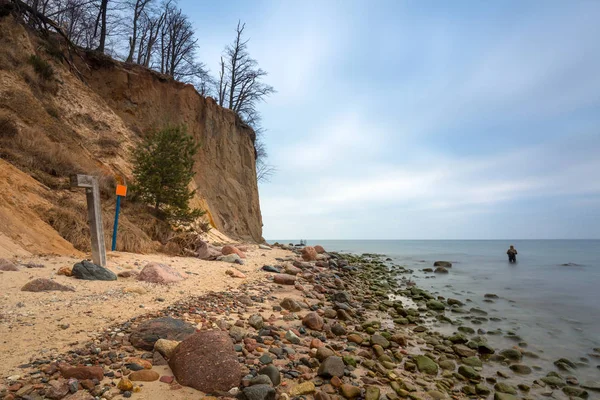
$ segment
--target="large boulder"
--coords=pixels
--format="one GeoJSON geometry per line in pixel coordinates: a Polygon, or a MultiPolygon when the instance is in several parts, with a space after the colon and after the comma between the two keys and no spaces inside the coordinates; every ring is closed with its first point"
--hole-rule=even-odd
{"type": "Polygon", "coordinates": [[[308,261],[316,261],[317,259],[317,253],[314,247],[309,246],[305,246],[301,251],[301,253],[303,260],[308,261]]]}
{"type": "Polygon", "coordinates": [[[95,280],[110,281],[117,280],[117,276],[113,272],[106,268],[97,265],[90,262],[86,260],[81,261],[83,262],[76,263],[73,267],[71,272],[72,276],[78,279],[87,280],[95,280]]]}
{"type": "Polygon", "coordinates": [[[451,268],[452,267],[452,263],[448,261],[435,261],[433,265],[435,267],[451,268]]]}
{"type": "Polygon", "coordinates": [[[19,271],[19,269],[15,264],[8,260],[3,258],[0,258],[0,271],[19,271]]]}
{"type": "Polygon", "coordinates": [[[164,284],[168,284],[177,282],[181,281],[185,279],[178,271],[171,267],[167,265],[153,262],[149,263],[142,269],[137,278],[138,280],[153,283],[164,284]]]}
{"type": "Polygon", "coordinates": [[[208,243],[203,241],[199,241],[196,252],[197,252],[199,258],[205,260],[213,260],[217,258],[217,257],[221,255],[221,251],[217,247],[213,246],[208,243]]]}
{"type": "Polygon", "coordinates": [[[139,325],[131,334],[129,340],[134,347],[149,351],[153,350],[154,346],[158,339],[164,339],[181,341],[193,335],[196,331],[195,326],[185,321],[168,317],[161,317],[146,321],[139,325]]]}
{"type": "Polygon", "coordinates": [[[52,280],[44,278],[37,278],[25,284],[21,289],[21,291],[37,292],[54,291],[75,291],[75,289],[71,287],[60,284],[52,280]]]}
{"type": "Polygon", "coordinates": [[[433,360],[426,356],[422,355],[418,355],[413,358],[416,364],[419,371],[431,375],[437,375],[438,371],[438,366],[433,360]]]}
{"type": "Polygon", "coordinates": [[[317,246],[314,246],[315,251],[319,254],[321,254],[325,253],[325,249],[321,246],[319,245],[315,245],[317,246]]]}
{"type": "Polygon", "coordinates": [[[241,258],[246,258],[246,255],[240,250],[236,247],[231,245],[225,245],[221,250],[222,255],[236,254],[241,258]]]}
{"type": "Polygon", "coordinates": [[[183,385],[191,387],[206,393],[210,393],[218,391],[227,391],[239,385],[241,380],[241,370],[233,344],[227,332],[213,330],[199,332],[182,341],[172,354],[169,364],[178,382],[183,385]]]}

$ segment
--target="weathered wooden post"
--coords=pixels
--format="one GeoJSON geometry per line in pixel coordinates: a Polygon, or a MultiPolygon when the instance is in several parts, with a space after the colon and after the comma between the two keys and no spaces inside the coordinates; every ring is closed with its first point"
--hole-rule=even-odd
{"type": "Polygon", "coordinates": [[[86,192],[87,205],[88,215],[91,237],[92,259],[95,264],[104,267],[106,266],[106,253],[103,229],[99,187],[97,178],[93,176],[77,174],[71,176],[71,187],[78,187],[85,188],[86,192]]]}

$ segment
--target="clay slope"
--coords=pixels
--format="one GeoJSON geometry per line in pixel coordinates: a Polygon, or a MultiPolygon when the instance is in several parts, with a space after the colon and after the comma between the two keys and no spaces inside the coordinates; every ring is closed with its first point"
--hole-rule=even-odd
{"type": "MultiPolygon", "coordinates": [[[[194,203],[207,209],[214,227],[229,236],[260,241],[262,228],[254,163],[253,132],[239,124],[234,114],[217,106],[212,100],[201,97],[192,87],[163,78],[148,70],[94,57],[78,59],[78,67],[85,79],[79,79],[57,56],[58,44],[40,38],[28,31],[11,17],[0,18],[0,158],[5,161],[0,166],[0,180],[3,193],[0,226],[0,247],[5,246],[4,253],[19,254],[23,252],[71,254],[75,251],[48,223],[50,213],[73,212],[84,205],[84,193],[69,190],[68,176],[73,173],[85,173],[100,176],[106,215],[110,218],[110,208],[114,201],[114,179],[116,175],[131,178],[131,156],[136,144],[147,131],[169,124],[185,124],[202,146],[198,156],[195,184],[198,190],[194,203]],[[44,78],[39,69],[39,59],[52,67],[50,78],[44,78]],[[20,186],[14,181],[27,183],[20,186]]],[[[141,242],[132,248],[154,249],[151,239],[136,226],[137,222],[129,221],[126,203],[123,218],[125,240],[141,242]]],[[[117,245],[127,252],[128,245],[117,245]]]]}

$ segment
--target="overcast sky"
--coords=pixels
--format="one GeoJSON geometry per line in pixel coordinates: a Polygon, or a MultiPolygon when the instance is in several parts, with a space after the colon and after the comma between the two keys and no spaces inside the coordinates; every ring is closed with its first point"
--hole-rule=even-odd
{"type": "Polygon", "coordinates": [[[207,3],[185,0],[180,3],[197,28],[200,46],[199,56],[215,74],[222,48],[232,40],[238,18],[246,22],[251,54],[269,74],[267,81],[279,91],[261,106],[271,162],[279,170],[269,183],[259,185],[265,239],[449,239],[600,238],[600,1],[388,1],[228,1],[207,3]]]}

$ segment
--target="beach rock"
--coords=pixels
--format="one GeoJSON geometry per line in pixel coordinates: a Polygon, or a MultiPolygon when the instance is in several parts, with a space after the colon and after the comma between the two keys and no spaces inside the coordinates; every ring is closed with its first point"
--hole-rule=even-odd
{"type": "Polygon", "coordinates": [[[322,254],[326,252],[324,248],[320,245],[315,245],[317,246],[314,246],[315,251],[319,254],[322,254]]]}
{"type": "Polygon", "coordinates": [[[160,377],[159,373],[155,371],[146,369],[142,369],[144,370],[135,371],[131,373],[128,377],[131,381],[135,381],[152,382],[158,380],[160,377]]]}
{"type": "Polygon", "coordinates": [[[9,260],[2,258],[0,258],[0,271],[7,271],[5,272],[12,271],[19,271],[19,268],[13,263],[9,260]]]}
{"type": "Polygon", "coordinates": [[[180,342],[175,340],[162,339],[158,339],[154,344],[154,351],[158,352],[167,359],[170,358],[173,352],[180,342]]]}
{"type": "Polygon", "coordinates": [[[320,366],[318,371],[318,375],[325,378],[331,378],[335,376],[340,377],[340,378],[344,376],[344,370],[345,366],[343,361],[341,357],[334,356],[330,356],[323,361],[320,366]]]}
{"type": "Polygon", "coordinates": [[[123,292],[126,293],[147,294],[147,290],[144,287],[140,286],[130,286],[132,287],[127,287],[123,289],[123,292]]]}
{"type": "Polygon", "coordinates": [[[380,394],[380,388],[376,386],[367,386],[366,389],[365,396],[365,400],[379,400],[380,394]]]}
{"type": "Polygon", "coordinates": [[[168,317],[161,317],[146,321],[141,324],[135,329],[131,333],[129,340],[134,347],[149,351],[153,350],[155,344],[158,339],[164,339],[181,341],[193,335],[196,331],[195,326],[185,321],[168,317]]]}
{"type": "Polygon", "coordinates": [[[284,270],[285,273],[291,275],[297,275],[301,273],[302,273],[302,269],[301,269],[290,264],[286,264],[288,265],[285,265],[284,270]]]}
{"type": "Polygon", "coordinates": [[[117,280],[117,276],[113,272],[106,268],[97,265],[90,262],[86,260],[82,260],[84,261],[74,264],[71,272],[73,277],[84,280],[93,280],[112,281],[117,280]]]}
{"type": "Polygon", "coordinates": [[[322,362],[328,358],[334,356],[335,353],[331,349],[324,347],[319,347],[317,350],[315,357],[318,360],[322,362]]]}
{"type": "Polygon", "coordinates": [[[483,364],[480,358],[473,356],[471,357],[469,357],[462,359],[462,363],[469,366],[474,367],[482,367],[483,364]]]}
{"type": "Polygon", "coordinates": [[[514,364],[510,366],[510,369],[514,372],[518,374],[525,375],[531,374],[532,373],[532,369],[528,366],[521,364],[514,364]]]}
{"type": "Polygon", "coordinates": [[[75,291],[75,289],[71,287],[60,284],[52,280],[43,278],[37,278],[25,284],[21,289],[21,291],[35,292],[56,291],[75,291]]]}
{"type": "Polygon", "coordinates": [[[349,384],[346,383],[341,385],[340,390],[343,397],[347,399],[353,399],[359,397],[361,393],[361,389],[359,387],[349,384]]]}
{"type": "Polygon", "coordinates": [[[276,396],[276,392],[274,388],[267,384],[256,384],[251,386],[244,388],[242,392],[244,400],[275,400],[276,396]]]}
{"type": "Polygon", "coordinates": [[[300,339],[295,333],[290,330],[288,330],[285,335],[285,339],[294,344],[298,344],[300,343],[300,339]]]}
{"type": "Polygon", "coordinates": [[[272,248],[267,245],[261,244],[259,244],[258,247],[259,249],[266,250],[272,250],[272,248]]]}
{"type": "Polygon", "coordinates": [[[128,278],[135,277],[138,275],[138,271],[128,270],[127,271],[123,271],[118,273],[117,276],[120,278],[128,278]]]}
{"type": "Polygon", "coordinates": [[[352,297],[350,293],[345,291],[341,291],[337,292],[333,295],[332,300],[337,303],[349,303],[352,301],[352,297]]]}
{"type": "Polygon", "coordinates": [[[377,345],[378,345],[385,349],[389,347],[390,347],[390,342],[384,337],[378,334],[375,334],[370,337],[370,342],[372,346],[377,345]]]}
{"type": "Polygon", "coordinates": [[[180,344],[175,350],[169,360],[169,364],[177,380],[181,385],[188,386],[207,393],[218,391],[227,391],[240,384],[241,376],[240,364],[237,359],[237,355],[233,348],[233,344],[227,332],[213,330],[198,332],[184,340],[180,344]]]}
{"type": "Polygon", "coordinates": [[[263,317],[259,314],[255,314],[251,316],[250,316],[248,320],[248,324],[254,328],[254,329],[259,330],[263,328],[264,326],[264,321],[263,317]]]}
{"type": "Polygon", "coordinates": [[[435,261],[433,265],[435,267],[451,268],[452,267],[452,263],[447,261],[435,261]]]}
{"type": "Polygon", "coordinates": [[[478,383],[475,387],[476,393],[478,395],[486,397],[491,394],[491,389],[490,389],[482,383],[478,383]]]}
{"type": "Polygon", "coordinates": [[[444,360],[439,362],[439,367],[445,370],[452,371],[453,371],[456,369],[456,365],[454,361],[452,360],[444,360]]]}
{"type": "Polygon", "coordinates": [[[309,312],[302,320],[302,324],[310,329],[319,331],[323,330],[324,322],[322,318],[315,312],[309,312]]]}
{"type": "Polygon", "coordinates": [[[471,367],[466,365],[460,365],[458,369],[458,373],[463,376],[469,379],[473,380],[477,380],[481,379],[481,378],[480,374],[471,367]]]}
{"type": "Polygon", "coordinates": [[[364,339],[361,335],[354,333],[349,335],[348,334],[347,340],[350,342],[355,343],[360,345],[364,340],[364,339]]]}
{"type": "Polygon", "coordinates": [[[434,271],[434,273],[440,273],[445,274],[449,272],[448,269],[447,269],[443,267],[437,267],[434,271]]]}
{"type": "Polygon", "coordinates": [[[346,335],[347,331],[345,327],[340,324],[337,323],[331,326],[331,331],[334,335],[339,336],[341,336],[346,335]]]}
{"type": "Polygon", "coordinates": [[[316,388],[315,389],[315,385],[312,381],[308,381],[296,385],[291,388],[289,392],[289,396],[293,397],[310,394],[315,392],[316,388]]]}
{"type": "Polygon", "coordinates": [[[204,241],[198,241],[196,252],[198,254],[198,258],[205,260],[214,260],[221,255],[221,251],[217,248],[204,241]]]}
{"type": "Polygon", "coordinates": [[[226,274],[234,278],[246,279],[246,275],[240,271],[236,269],[229,269],[225,271],[226,274]]]}
{"type": "Polygon", "coordinates": [[[219,261],[229,263],[241,263],[242,259],[239,255],[235,254],[228,254],[230,255],[225,255],[217,257],[217,261],[219,261]]]}
{"type": "Polygon", "coordinates": [[[139,281],[143,281],[152,283],[163,284],[168,284],[178,282],[184,280],[184,278],[178,271],[171,267],[167,265],[153,262],[149,263],[142,269],[137,278],[139,281]]]}
{"type": "Polygon", "coordinates": [[[297,312],[302,310],[300,303],[290,298],[285,297],[280,303],[280,306],[284,309],[288,310],[292,312],[297,312]]]}
{"type": "Polygon", "coordinates": [[[455,353],[461,357],[472,357],[477,355],[477,351],[470,348],[462,344],[456,344],[458,345],[453,345],[452,348],[455,353]]]}
{"type": "Polygon", "coordinates": [[[577,368],[576,364],[569,360],[565,358],[562,358],[554,362],[554,365],[559,369],[565,371],[570,371],[577,368]]]}
{"type": "Polygon", "coordinates": [[[274,276],[274,283],[284,285],[294,285],[296,282],[296,278],[294,275],[282,274],[277,274],[275,275],[274,276]]]}
{"type": "Polygon", "coordinates": [[[87,390],[81,390],[69,395],[62,400],[95,400],[95,397],[90,394],[87,390]]]}
{"type": "Polygon", "coordinates": [[[438,371],[438,365],[430,358],[426,356],[422,355],[418,355],[413,358],[416,364],[419,371],[431,375],[437,375],[438,371]]]}
{"type": "Polygon", "coordinates": [[[448,298],[447,300],[447,304],[451,306],[454,305],[461,306],[465,304],[459,300],[451,298],[448,298]]]}
{"type": "Polygon", "coordinates": [[[431,299],[433,300],[428,300],[426,304],[427,308],[436,311],[441,311],[445,310],[445,306],[442,302],[438,301],[431,299]]]}
{"type": "Polygon", "coordinates": [[[133,388],[133,384],[131,380],[127,378],[121,378],[117,385],[117,388],[122,391],[131,391],[133,388]]]}
{"type": "Polygon", "coordinates": [[[80,366],[78,367],[73,367],[61,369],[61,374],[65,379],[74,378],[80,380],[92,379],[96,379],[100,381],[103,379],[104,375],[103,369],[100,367],[96,367],[80,366]]]}
{"type": "Polygon", "coordinates": [[[316,261],[317,259],[317,253],[314,247],[309,246],[305,246],[301,251],[301,254],[304,261],[316,261]]]}
{"type": "Polygon", "coordinates": [[[506,350],[502,350],[499,354],[505,358],[510,360],[513,361],[519,361],[523,358],[521,352],[515,349],[504,349],[506,350]]]}
{"type": "Polygon", "coordinates": [[[280,270],[272,266],[268,265],[264,265],[261,269],[267,272],[278,273],[280,272],[280,270]]]}
{"type": "Polygon", "coordinates": [[[552,387],[562,387],[566,385],[565,381],[561,378],[557,376],[551,375],[547,375],[549,376],[543,377],[540,380],[548,385],[552,387]]]}
{"type": "Polygon", "coordinates": [[[70,277],[72,276],[72,267],[66,266],[62,266],[64,267],[60,267],[56,274],[65,276],[70,277]]]}
{"type": "Polygon", "coordinates": [[[281,382],[281,376],[280,372],[277,367],[273,365],[269,365],[259,370],[258,375],[264,375],[268,376],[271,382],[274,387],[278,386],[281,382]]]}
{"type": "Polygon", "coordinates": [[[499,382],[494,385],[494,388],[496,392],[505,393],[513,395],[517,395],[517,389],[514,387],[510,385],[503,382],[499,382]]]}
{"type": "Polygon", "coordinates": [[[585,399],[587,399],[589,395],[584,389],[572,386],[566,386],[562,388],[563,393],[564,393],[568,396],[585,399]]]}
{"type": "Polygon", "coordinates": [[[221,250],[222,255],[226,256],[231,254],[235,254],[239,256],[240,258],[245,259],[246,255],[240,250],[236,247],[231,245],[225,245],[221,250]]]}
{"type": "Polygon", "coordinates": [[[57,380],[52,380],[48,382],[48,386],[44,395],[46,398],[56,400],[61,399],[66,396],[69,392],[69,387],[66,379],[59,379],[57,380]]]}

